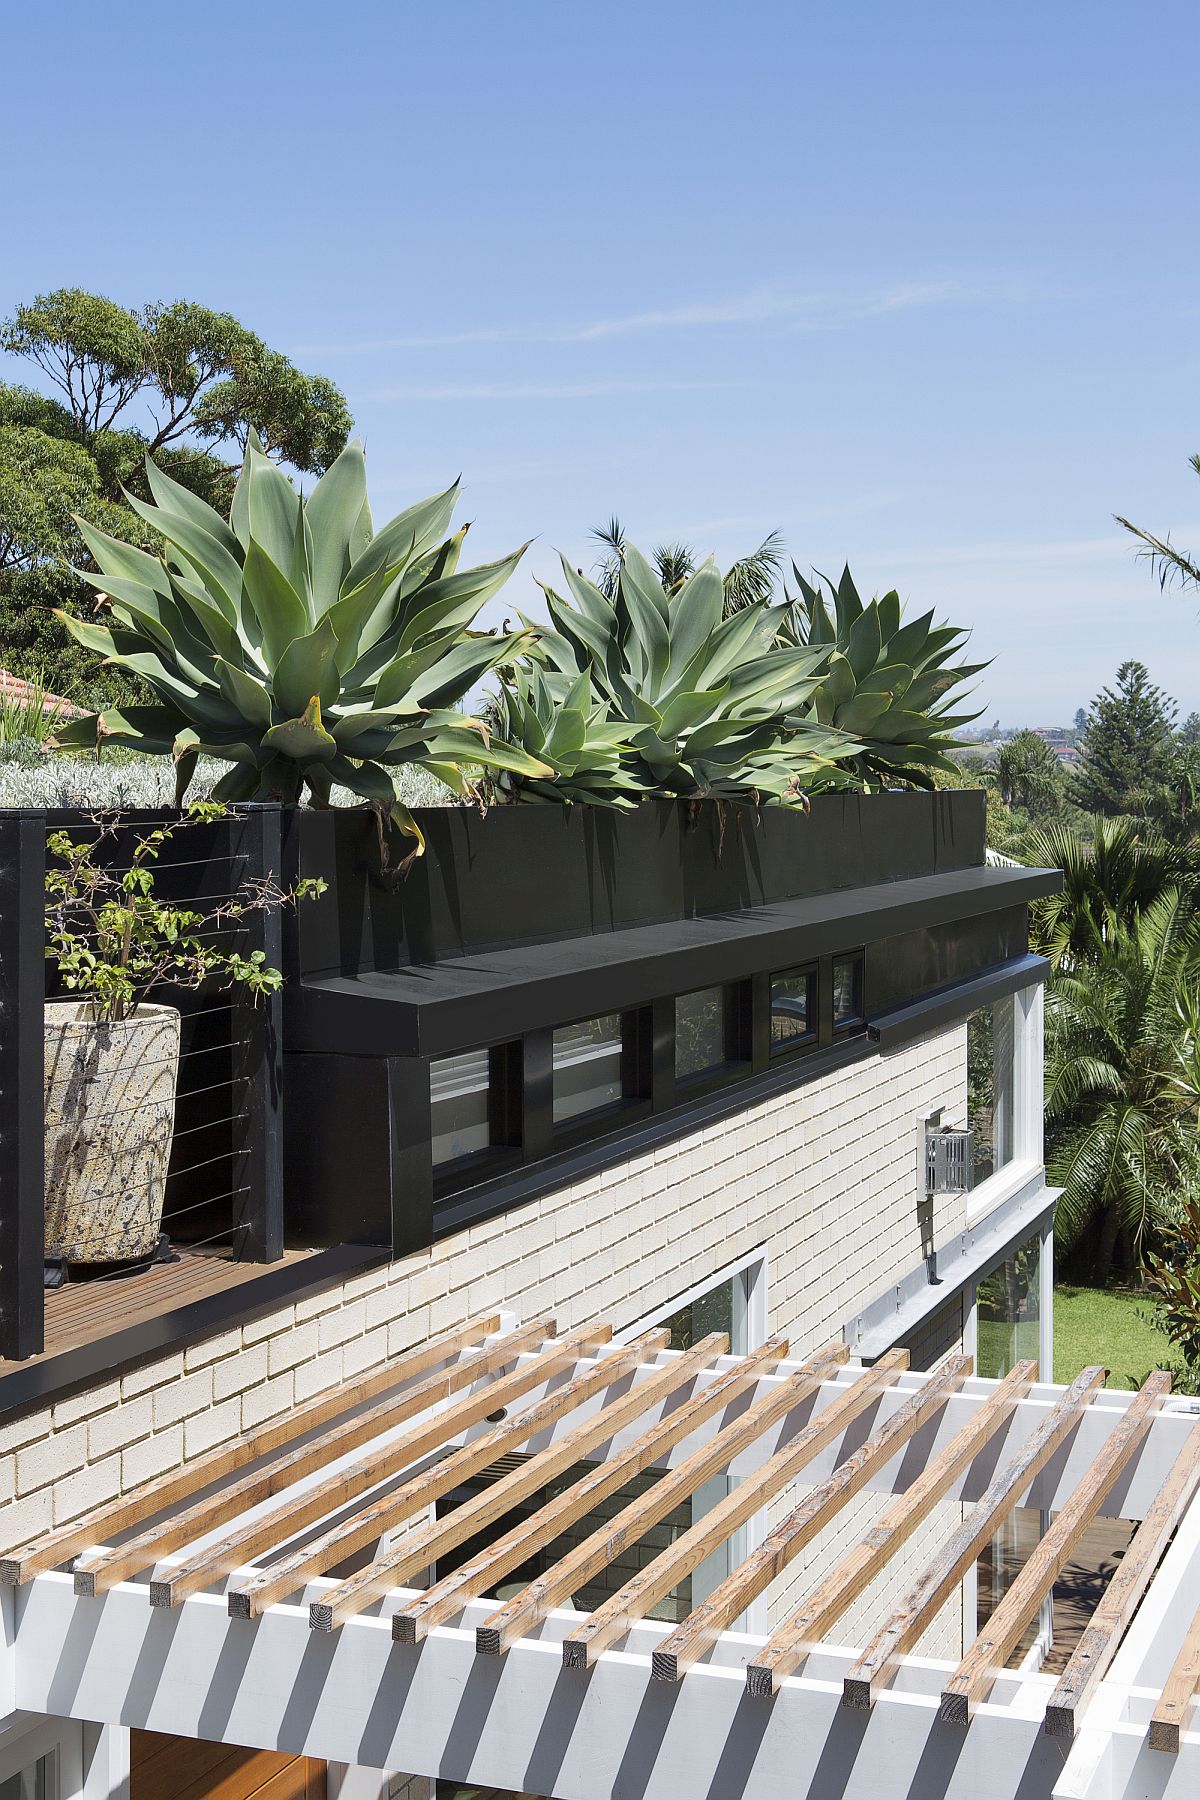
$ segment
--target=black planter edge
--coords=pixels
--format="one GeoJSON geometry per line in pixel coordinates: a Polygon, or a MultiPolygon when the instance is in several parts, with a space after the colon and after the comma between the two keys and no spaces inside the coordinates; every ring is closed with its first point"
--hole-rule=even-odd
{"type": "Polygon", "coordinates": [[[285,1305],[309,1297],[391,1260],[385,1247],[343,1244],[316,1251],[302,1260],[263,1270],[261,1275],[96,1340],[14,1367],[0,1376],[0,1424],[7,1424],[33,1410],[50,1405],[180,1349],[185,1349],[221,1331],[254,1320],[285,1305]]]}

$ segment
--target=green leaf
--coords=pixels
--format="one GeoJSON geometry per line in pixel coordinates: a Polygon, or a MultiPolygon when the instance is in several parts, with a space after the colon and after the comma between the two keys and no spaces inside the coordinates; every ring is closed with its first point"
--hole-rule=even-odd
{"type": "Polygon", "coordinates": [[[145,460],[145,471],[153,498],[159,508],[191,522],[200,530],[220,544],[235,561],[240,560],[240,547],[236,537],[219,513],[200,497],[168,476],[147,456],[145,460]]]}
{"type": "Polygon", "coordinates": [[[344,578],[352,561],[350,546],[358,519],[366,500],[365,459],[360,441],[356,439],[347,445],[318,481],[304,506],[313,541],[313,592],[316,617],[320,616],[338,600],[344,578]]]}
{"type": "Polygon", "coordinates": [[[277,664],[292,639],[308,634],[310,627],[307,610],[286,577],[256,541],[252,541],[246,555],[244,575],[247,598],[261,626],[263,647],[269,664],[277,664]]]}
{"type": "Polygon", "coordinates": [[[722,618],[724,599],[722,579],[711,559],[688,578],[670,603],[670,648],[667,680],[678,680],[691,659],[702,646],[708,643],[722,618]]]}
{"type": "Polygon", "coordinates": [[[405,510],[380,530],[351,565],[341,584],[344,592],[351,592],[379,568],[395,564],[405,564],[431,547],[444,536],[457,500],[459,484],[457,480],[450,488],[405,510]]]}
{"type": "Polygon", "coordinates": [[[272,677],[272,692],[277,705],[287,716],[302,713],[314,695],[323,707],[332,707],[338,699],[340,685],[335,659],[339,640],[327,614],[315,630],[305,636],[294,638],[279,659],[272,677]]]}
{"type": "Polygon", "coordinates": [[[249,493],[250,543],[257,543],[278,568],[285,570],[292,566],[297,526],[297,516],[301,506],[300,497],[291,483],[274,462],[253,450],[248,450],[247,456],[251,466],[251,479],[249,493]]]}
{"type": "Polygon", "coordinates": [[[238,710],[245,720],[261,732],[271,728],[273,715],[270,697],[263,684],[234,664],[218,657],[215,664],[217,678],[223,693],[238,710]]]}
{"type": "Polygon", "coordinates": [[[320,703],[314,696],[301,715],[274,726],[264,734],[262,741],[264,748],[297,761],[312,760],[331,763],[337,755],[337,745],[322,723],[320,703]]]}
{"type": "Polygon", "coordinates": [[[221,543],[185,516],[162,511],[122,489],[126,502],[186,558],[195,569],[219,606],[233,623],[237,623],[237,607],[242,585],[242,567],[221,543]]]}

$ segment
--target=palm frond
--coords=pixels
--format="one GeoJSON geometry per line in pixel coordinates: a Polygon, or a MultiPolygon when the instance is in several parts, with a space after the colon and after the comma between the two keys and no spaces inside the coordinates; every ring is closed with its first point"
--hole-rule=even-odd
{"type": "Polygon", "coordinates": [[[781,534],[773,529],[754,551],[736,561],[724,575],[725,608],[729,615],[752,604],[770,599],[783,572],[784,544],[781,534]]]}

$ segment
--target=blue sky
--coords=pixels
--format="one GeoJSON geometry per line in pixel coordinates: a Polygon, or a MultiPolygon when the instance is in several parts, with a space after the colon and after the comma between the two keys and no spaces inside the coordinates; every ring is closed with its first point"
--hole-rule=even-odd
{"type": "Polygon", "coordinates": [[[1196,66],[1200,21],[1193,3],[806,5],[782,1],[460,0],[454,5],[207,0],[205,8],[61,3],[7,18],[5,141],[26,153],[4,184],[2,308],[59,284],[92,287],[130,304],[184,296],[233,311],[276,346],[343,384],[367,447],[377,518],[462,472],[476,561],[536,539],[505,603],[537,611],[534,575],[553,573],[555,548],[590,563],[589,528],[616,509],[636,542],[682,536],[726,562],[778,526],[801,567],[852,568],[863,589],[889,587],[974,629],[974,652],[994,657],[979,703],[1008,724],[1068,721],[1127,656],[1140,656],[1186,712],[1200,707],[1200,626],[1195,598],[1163,596],[1110,516],[1118,510],[1200,548],[1196,342],[1200,317],[1192,107],[1170,72],[1196,66]]]}

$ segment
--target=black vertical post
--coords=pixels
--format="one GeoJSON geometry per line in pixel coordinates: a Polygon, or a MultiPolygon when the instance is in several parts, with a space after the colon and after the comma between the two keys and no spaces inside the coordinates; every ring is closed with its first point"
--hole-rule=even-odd
{"type": "MultiPolygon", "coordinates": [[[[233,1057],[238,1110],[248,1115],[241,1125],[240,1150],[233,1156],[234,1257],[238,1260],[269,1262],[281,1259],[284,1249],[282,994],[276,991],[235,1009],[233,1016],[239,1025],[233,1057]]],[[[279,805],[254,805],[239,813],[231,825],[232,849],[245,849],[245,876],[280,881],[282,866],[282,823],[279,805]]],[[[283,928],[279,908],[269,907],[255,915],[258,943],[269,967],[282,968],[283,928]]]]}
{"type": "Polygon", "coordinates": [[[522,1153],[526,1163],[551,1154],[554,1142],[553,1101],[553,1032],[548,1029],[530,1032],[524,1037],[522,1050],[523,1074],[522,1153]]]}
{"type": "Polygon", "coordinates": [[[664,1111],[674,1104],[676,1095],[675,1067],[676,1063],[675,1046],[676,1004],[674,994],[654,999],[651,1006],[651,1090],[652,1112],[664,1111]]]}
{"type": "Polygon", "coordinates": [[[0,1357],[17,1361],[43,1351],[44,1159],[44,1009],[46,985],[45,934],[46,815],[39,813],[0,816],[0,1357]]]}

